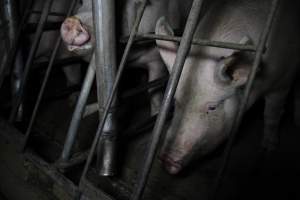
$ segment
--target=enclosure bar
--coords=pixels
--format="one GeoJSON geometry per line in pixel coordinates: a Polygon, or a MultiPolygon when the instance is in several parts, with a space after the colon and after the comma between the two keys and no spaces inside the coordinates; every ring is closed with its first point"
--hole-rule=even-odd
{"type": "Polygon", "coordinates": [[[234,119],[231,129],[228,142],[225,149],[224,156],[222,163],[222,165],[217,175],[217,176],[214,189],[212,196],[214,200],[217,199],[217,193],[222,183],[224,176],[224,174],[227,168],[229,158],[232,151],[233,144],[237,134],[244,112],[245,112],[248,101],[249,95],[251,91],[255,77],[262,59],[262,55],[263,55],[267,40],[274,21],[275,16],[278,5],[279,0],[273,0],[272,3],[269,15],[267,19],[266,25],[260,37],[258,45],[257,52],[255,56],[255,59],[249,76],[249,80],[246,85],[243,97],[236,116],[234,119]]]}
{"type": "MultiPolygon", "coordinates": [[[[64,17],[68,16],[66,14],[57,12],[50,12],[49,15],[50,16],[64,17]]],[[[29,14],[33,14],[40,15],[41,13],[41,11],[33,10],[29,12],[31,13],[29,14]]]]}
{"type": "Polygon", "coordinates": [[[121,95],[121,99],[129,98],[139,94],[153,88],[155,89],[163,87],[167,82],[169,78],[169,76],[164,76],[162,77],[157,79],[149,82],[143,85],[137,87],[125,92],[121,95]]]}
{"type": "MultiPolygon", "coordinates": [[[[115,79],[117,61],[116,60],[116,49],[115,6],[115,1],[109,0],[92,0],[95,41],[95,53],[96,73],[97,91],[99,111],[99,119],[101,120],[103,113],[104,107],[110,95],[115,79]]],[[[115,174],[116,148],[116,141],[117,135],[116,131],[117,127],[116,118],[114,109],[110,109],[104,127],[102,135],[98,143],[97,158],[97,166],[100,176],[112,176],[115,174]]],[[[116,97],[112,103],[111,107],[115,107],[116,101],[116,97]]]]}
{"type": "Polygon", "coordinates": [[[131,200],[140,200],[142,197],[152,166],[158,147],[159,142],[162,135],[164,125],[169,112],[171,107],[171,104],[179,82],[186,58],[190,50],[192,43],[193,37],[197,27],[203,2],[203,0],[194,0],[186,24],[180,45],[178,49],[174,65],[173,65],[162,105],[152,133],[152,139],[148,151],[147,156],[139,176],[136,187],[131,200]]]}
{"type": "Polygon", "coordinates": [[[53,1],[54,0],[46,0],[43,7],[42,13],[35,36],[34,35],[34,40],[27,59],[24,70],[23,75],[21,82],[18,96],[16,98],[15,102],[13,102],[13,106],[10,114],[9,121],[9,122],[13,123],[16,114],[21,103],[24,93],[25,87],[30,69],[31,66],[33,62],[34,57],[38,48],[43,31],[44,26],[46,23],[53,1]]]}
{"type": "MultiPolygon", "coordinates": [[[[221,48],[232,49],[237,50],[254,52],[256,51],[256,47],[253,45],[235,44],[237,43],[226,42],[214,41],[202,39],[193,39],[192,43],[193,45],[208,46],[221,48]]],[[[142,35],[138,35],[137,38],[153,39],[157,40],[161,40],[177,42],[181,42],[181,37],[173,36],[162,35],[152,34],[140,34],[142,35]]]]}
{"type": "MultiPolygon", "coordinates": [[[[62,41],[61,37],[58,37],[55,44],[54,48],[51,54],[49,63],[43,80],[42,85],[39,92],[38,97],[36,101],[32,115],[28,126],[25,135],[24,142],[22,147],[22,151],[24,151],[26,147],[32,128],[33,124],[34,124],[39,107],[45,91],[46,86],[48,82],[48,80],[54,65],[55,59],[57,56],[57,54],[61,45],[62,41]]],[[[71,5],[67,13],[67,16],[70,16],[74,10],[79,0],[72,0],[71,5]]]]}
{"type": "Polygon", "coordinates": [[[80,188],[82,182],[85,178],[89,167],[91,163],[97,144],[98,141],[102,133],[106,119],[107,117],[115,95],[116,95],[117,89],[120,82],[125,65],[129,55],[129,53],[134,41],[134,39],[138,31],[139,25],[146,7],[148,0],[144,0],[140,1],[140,8],[138,11],[136,19],[130,34],[130,36],[123,55],[116,75],[116,79],[114,83],[113,88],[105,107],[101,121],[99,125],[90,150],[89,155],[82,174],[80,182],[80,188]]]}
{"type": "Polygon", "coordinates": [[[88,97],[90,93],[95,77],[96,72],[95,71],[95,59],[94,55],[93,55],[87,71],[81,91],[74,111],[67,134],[63,148],[61,155],[60,161],[65,162],[67,162],[70,158],[72,148],[76,139],[81,119],[87,102],[88,97]]]}
{"type": "Polygon", "coordinates": [[[14,59],[16,55],[18,44],[19,46],[19,41],[23,30],[30,13],[30,8],[31,10],[33,0],[29,0],[23,16],[22,17],[18,30],[16,36],[14,43],[12,44],[8,53],[7,58],[4,62],[1,63],[0,70],[0,88],[1,88],[6,74],[6,70],[10,68],[14,63],[14,59]]]}

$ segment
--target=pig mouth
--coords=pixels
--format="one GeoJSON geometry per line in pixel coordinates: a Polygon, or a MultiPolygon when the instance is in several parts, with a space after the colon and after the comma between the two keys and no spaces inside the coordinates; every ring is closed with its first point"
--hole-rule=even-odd
{"type": "Polygon", "coordinates": [[[176,161],[166,153],[164,153],[160,158],[160,159],[162,162],[164,167],[167,171],[169,173],[173,175],[177,174],[182,170],[183,166],[181,162],[177,161],[176,161]]]}
{"type": "Polygon", "coordinates": [[[75,19],[71,18],[72,19],[66,19],[61,28],[61,35],[63,40],[68,46],[73,47],[80,47],[84,45],[89,42],[90,38],[90,35],[86,29],[88,29],[83,25],[82,25],[79,19],[75,19]]]}

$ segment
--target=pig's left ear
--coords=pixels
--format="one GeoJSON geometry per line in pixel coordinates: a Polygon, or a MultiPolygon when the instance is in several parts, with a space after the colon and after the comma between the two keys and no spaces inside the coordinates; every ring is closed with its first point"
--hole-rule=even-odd
{"type": "MultiPolygon", "coordinates": [[[[172,68],[173,65],[176,57],[176,53],[178,48],[178,44],[170,41],[156,40],[157,45],[161,56],[163,60],[168,68],[169,72],[171,72],[172,68]]],[[[158,35],[174,36],[174,33],[170,25],[167,21],[165,17],[162,17],[157,21],[156,26],[155,33],[158,35]]]]}

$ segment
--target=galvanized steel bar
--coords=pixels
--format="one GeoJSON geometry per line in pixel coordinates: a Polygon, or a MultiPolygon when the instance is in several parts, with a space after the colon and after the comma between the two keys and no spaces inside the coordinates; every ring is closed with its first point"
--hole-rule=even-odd
{"type": "Polygon", "coordinates": [[[143,166],[141,168],[142,170],[137,183],[136,188],[132,197],[132,200],[140,200],[142,197],[152,166],[158,147],[159,142],[162,135],[164,125],[170,109],[172,100],[176,91],[186,58],[190,50],[192,43],[193,37],[197,27],[203,2],[203,0],[194,0],[192,6],[189,16],[187,20],[186,25],[179,48],[177,52],[176,58],[170,76],[164,98],[163,103],[161,108],[153,131],[153,135],[150,146],[148,150],[147,156],[143,166]]]}
{"type": "MultiPolygon", "coordinates": [[[[61,45],[62,41],[61,37],[58,37],[53,50],[51,54],[50,59],[42,84],[41,88],[39,92],[37,100],[29,123],[28,127],[26,131],[23,145],[22,150],[23,150],[26,148],[27,142],[31,132],[33,124],[34,124],[36,117],[42,98],[44,94],[47,83],[54,64],[55,60],[56,57],[61,45]]],[[[70,16],[74,10],[79,0],[72,0],[70,7],[67,13],[67,16],[70,16]]],[[[29,66],[29,68],[32,63],[32,60],[29,66]]]]}
{"type": "Polygon", "coordinates": [[[134,39],[138,31],[139,26],[148,1],[146,0],[142,0],[140,5],[136,19],[130,34],[130,36],[127,44],[116,75],[116,79],[114,83],[113,88],[105,107],[101,121],[99,124],[96,134],[93,141],[91,149],[81,177],[80,183],[80,187],[82,186],[82,182],[83,182],[85,178],[90,165],[99,139],[102,133],[106,119],[109,113],[110,108],[112,104],[118,88],[123,71],[129,55],[129,53],[134,41],[134,39]]]}
{"type": "Polygon", "coordinates": [[[60,161],[65,162],[66,162],[70,159],[72,147],[73,147],[75,140],[77,136],[79,126],[87,101],[89,95],[94,81],[96,72],[95,71],[95,56],[93,55],[85,77],[83,85],[74,111],[68,131],[63,148],[63,150],[61,156],[60,161]]]}
{"type": "Polygon", "coordinates": [[[44,26],[47,20],[53,1],[54,0],[46,0],[44,4],[42,14],[40,19],[39,22],[37,30],[35,34],[33,43],[31,48],[29,54],[28,58],[26,62],[23,76],[21,82],[19,94],[16,98],[15,102],[13,102],[13,106],[10,114],[9,121],[9,122],[13,122],[16,114],[21,103],[23,97],[24,91],[26,84],[31,65],[32,65],[34,57],[38,48],[39,44],[43,31],[44,26]]]}
{"type": "MultiPolygon", "coordinates": [[[[115,81],[116,65],[116,54],[115,11],[115,1],[109,0],[93,0],[93,16],[95,39],[95,54],[97,89],[99,109],[99,118],[101,121],[105,105],[111,93],[114,81],[115,81]]],[[[116,122],[115,111],[111,109],[108,114],[104,127],[103,133],[98,144],[97,157],[97,167],[101,176],[113,176],[115,173],[116,149],[116,139],[117,135],[116,130],[117,126],[116,122]]],[[[113,101],[111,107],[115,107],[115,101],[113,101]]]]}
{"type": "MultiPolygon", "coordinates": [[[[214,41],[202,39],[193,39],[192,43],[193,45],[208,46],[222,48],[238,50],[244,51],[248,51],[252,52],[256,51],[256,47],[252,45],[246,45],[233,43],[227,42],[214,41]]],[[[138,40],[139,38],[161,40],[177,42],[181,42],[181,37],[173,36],[162,35],[150,34],[142,34],[137,36],[138,40]]]]}
{"type": "Polygon", "coordinates": [[[222,183],[224,176],[224,174],[227,168],[229,158],[232,150],[233,144],[237,134],[244,112],[245,112],[248,101],[249,95],[251,91],[255,77],[262,59],[262,58],[268,37],[273,24],[278,5],[279,0],[273,0],[272,3],[270,10],[270,13],[267,19],[266,25],[261,35],[258,45],[257,51],[253,65],[249,76],[249,80],[246,85],[243,97],[237,114],[234,120],[229,137],[229,140],[226,146],[225,152],[224,153],[224,157],[221,168],[220,169],[217,175],[216,181],[215,184],[216,184],[212,195],[212,199],[216,199],[218,191],[222,183]]]}

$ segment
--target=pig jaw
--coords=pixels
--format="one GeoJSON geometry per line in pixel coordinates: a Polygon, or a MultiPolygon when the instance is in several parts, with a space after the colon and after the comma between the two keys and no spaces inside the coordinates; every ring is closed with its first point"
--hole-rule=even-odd
{"type": "Polygon", "coordinates": [[[61,27],[61,35],[63,40],[67,46],[70,51],[75,50],[73,49],[79,48],[89,42],[90,38],[90,34],[88,33],[87,29],[81,22],[78,18],[74,17],[68,17],[63,23],[61,27]]]}
{"type": "MultiPolygon", "coordinates": [[[[185,117],[183,113],[176,111],[180,114],[175,114],[172,122],[169,128],[162,151],[160,155],[160,159],[164,167],[169,174],[175,175],[179,173],[191,162],[198,159],[202,158],[213,151],[224,141],[228,134],[230,124],[231,126],[230,120],[225,119],[225,115],[218,117],[225,123],[219,122],[215,124],[207,120],[210,119],[199,119],[199,117],[193,116],[185,117]],[[183,114],[183,116],[179,115],[183,114]]],[[[194,113],[194,114],[199,116],[199,113],[194,113]]]]}

